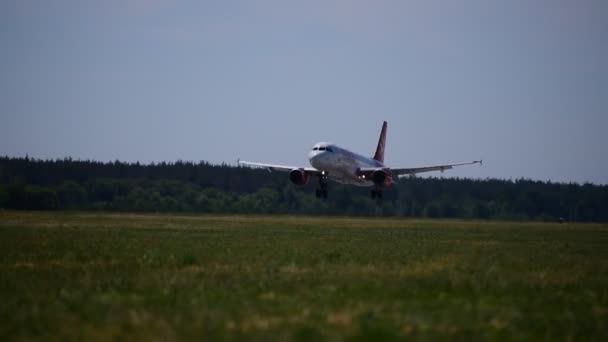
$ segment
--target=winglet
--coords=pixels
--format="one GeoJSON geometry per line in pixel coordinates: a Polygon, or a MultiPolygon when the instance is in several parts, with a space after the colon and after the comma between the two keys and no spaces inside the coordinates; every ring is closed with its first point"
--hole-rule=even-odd
{"type": "Polygon", "coordinates": [[[384,163],[384,157],[385,145],[387,130],[387,123],[388,122],[384,121],[376,150],[373,159],[380,162],[380,163],[384,163]]]}

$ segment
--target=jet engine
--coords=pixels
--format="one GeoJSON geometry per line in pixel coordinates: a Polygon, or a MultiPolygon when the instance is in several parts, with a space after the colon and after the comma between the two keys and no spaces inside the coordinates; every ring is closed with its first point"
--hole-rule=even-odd
{"type": "Polygon", "coordinates": [[[299,186],[303,186],[307,184],[309,181],[309,176],[304,170],[298,169],[294,169],[289,172],[289,178],[291,182],[299,186]]]}
{"type": "Polygon", "coordinates": [[[392,183],[392,179],[390,175],[390,174],[383,170],[377,170],[372,173],[372,180],[375,185],[380,188],[387,187],[392,183]]]}

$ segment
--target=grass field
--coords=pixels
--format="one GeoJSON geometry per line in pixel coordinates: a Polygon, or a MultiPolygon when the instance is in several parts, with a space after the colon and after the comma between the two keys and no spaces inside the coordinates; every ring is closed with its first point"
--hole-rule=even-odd
{"type": "Polygon", "coordinates": [[[31,339],[76,340],[269,340],[357,340],[413,338],[495,339],[608,340],[608,225],[342,218],[136,215],[120,214],[0,212],[0,341],[31,339]]]}

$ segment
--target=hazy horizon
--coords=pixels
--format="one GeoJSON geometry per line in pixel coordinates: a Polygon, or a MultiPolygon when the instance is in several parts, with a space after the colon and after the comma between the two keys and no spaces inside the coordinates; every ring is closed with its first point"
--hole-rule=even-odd
{"type": "Polygon", "coordinates": [[[385,161],[389,167],[412,167],[484,159],[484,166],[466,166],[443,173],[447,177],[551,180],[561,182],[608,184],[608,160],[606,156],[608,117],[608,2],[596,0],[495,1],[313,1],[302,3],[279,1],[208,2],[155,0],[57,1],[1,1],[0,7],[0,155],[53,159],[66,157],[103,161],[154,162],[183,160],[233,164],[239,159],[307,167],[307,153],[316,141],[330,141],[361,154],[373,154],[383,119],[389,122],[385,161]]]}

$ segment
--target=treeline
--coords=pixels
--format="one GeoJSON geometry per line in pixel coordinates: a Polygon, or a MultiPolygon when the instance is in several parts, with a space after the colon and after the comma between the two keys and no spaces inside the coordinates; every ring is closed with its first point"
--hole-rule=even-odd
{"type": "Polygon", "coordinates": [[[183,162],[142,164],[138,163],[85,161],[68,159],[52,160],[0,157],[0,208],[32,210],[97,210],[163,212],[318,214],[333,215],[376,215],[414,217],[555,220],[562,218],[573,221],[608,222],[608,185],[569,184],[522,180],[515,181],[490,179],[484,180],[425,178],[406,178],[387,189],[381,205],[369,199],[369,189],[330,183],[330,195],[328,200],[319,200],[314,195],[316,180],[301,188],[290,183],[286,173],[270,173],[265,170],[204,163],[183,162]]]}

